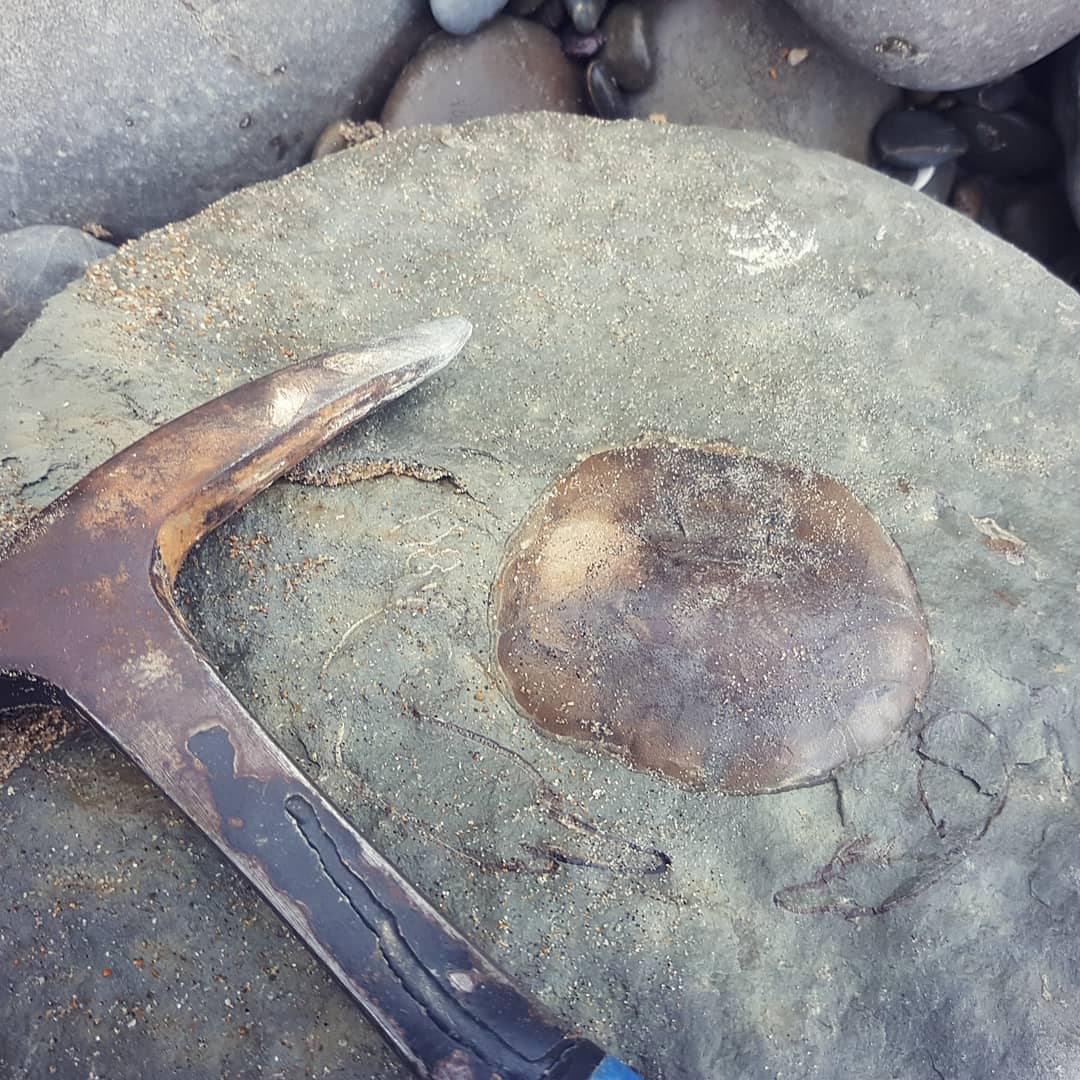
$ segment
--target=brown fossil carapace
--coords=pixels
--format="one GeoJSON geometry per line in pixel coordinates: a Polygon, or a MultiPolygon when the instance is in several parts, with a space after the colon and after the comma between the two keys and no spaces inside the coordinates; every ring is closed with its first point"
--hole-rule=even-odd
{"type": "Polygon", "coordinates": [[[900,732],[929,680],[932,653],[913,577],[897,547],[868,510],[838,481],[822,474],[755,456],[723,442],[690,446],[654,440],[595,453],[558,479],[526,517],[511,541],[493,595],[496,662],[515,705],[546,732],[588,741],[623,757],[634,767],[663,774],[687,785],[734,793],[775,791],[821,780],[837,767],[889,743],[900,732]]]}

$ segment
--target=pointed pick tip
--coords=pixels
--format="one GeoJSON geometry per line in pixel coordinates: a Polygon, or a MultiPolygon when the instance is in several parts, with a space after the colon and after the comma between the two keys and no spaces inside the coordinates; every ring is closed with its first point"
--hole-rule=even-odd
{"type": "Polygon", "coordinates": [[[473,329],[469,321],[456,315],[422,323],[371,342],[330,354],[321,359],[322,366],[350,376],[357,380],[401,372],[408,368],[422,380],[445,367],[468,341],[473,329]]]}

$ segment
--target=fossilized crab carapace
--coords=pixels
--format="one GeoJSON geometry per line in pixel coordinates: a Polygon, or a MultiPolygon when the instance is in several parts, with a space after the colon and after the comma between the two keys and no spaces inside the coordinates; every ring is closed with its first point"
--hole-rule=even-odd
{"type": "Polygon", "coordinates": [[[547,732],[597,744],[642,769],[658,772],[688,785],[735,793],[773,791],[823,780],[836,767],[888,744],[902,728],[928,683],[932,655],[915,583],[899,550],[873,516],[834,478],[746,453],[729,444],[684,445],[658,440],[595,453],[558,479],[528,514],[510,543],[493,595],[495,651],[505,688],[517,707],[547,732]]]}

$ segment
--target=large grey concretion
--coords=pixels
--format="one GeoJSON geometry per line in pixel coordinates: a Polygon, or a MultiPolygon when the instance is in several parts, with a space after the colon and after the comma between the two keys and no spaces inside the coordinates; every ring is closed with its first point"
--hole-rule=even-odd
{"type": "MultiPolygon", "coordinates": [[[[760,137],[712,130],[539,116],[401,133],[228,198],[186,223],[149,235],[60,295],[0,364],[0,514],[45,501],[149,426],[284,360],[457,311],[477,327],[462,360],[256,501],[181,573],[193,628],[234,690],[380,848],[508,970],[550,1002],[574,1001],[585,1032],[658,1077],[845,1075],[1045,1077],[1076,1068],[1080,901],[1068,870],[1080,856],[1076,657],[1078,296],[1022,255],[959,216],[853,163],[760,137]],[[689,440],[720,439],[836,476],[880,521],[909,563],[928,617],[935,668],[920,720],[927,726],[816,787],[750,798],[693,793],[539,734],[499,695],[491,668],[488,597],[508,539],[533,501],[580,456],[651,433],[689,440]]],[[[97,741],[85,736],[6,781],[0,816],[10,849],[0,924],[13,1000],[0,1039],[0,1068],[36,1070],[51,1052],[125,1080],[141,1075],[400,1075],[338,996],[198,841],[97,741]]]]}

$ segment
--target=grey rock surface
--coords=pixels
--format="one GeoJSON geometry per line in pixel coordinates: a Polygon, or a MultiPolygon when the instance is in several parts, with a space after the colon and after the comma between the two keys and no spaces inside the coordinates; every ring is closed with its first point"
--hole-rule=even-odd
{"type": "Polygon", "coordinates": [[[77,229],[64,226],[31,226],[12,232],[0,233],[0,353],[4,352],[39,314],[45,302],[83,272],[89,264],[115,253],[114,247],[77,229]]]}
{"type": "MultiPolygon", "coordinates": [[[[237,694],[370,838],[511,973],[651,1080],[851,1076],[1047,1080],[1080,1071],[1080,907],[1074,901],[1080,743],[1077,626],[1080,297],[1023,255],[954,212],[848,161],[744,133],[538,115],[399,132],[223,200],[187,223],[150,234],[58,296],[0,364],[0,522],[43,504],[150,426],[284,361],[441,314],[462,313],[477,325],[466,355],[253,502],[196,551],[181,578],[191,628],[237,694]],[[649,433],[733,442],[837,475],[880,519],[911,565],[929,621],[936,671],[911,731],[826,784],[773,796],[725,798],[687,791],[536,733],[493,683],[487,603],[507,539],[537,496],[581,455],[649,433]],[[672,861],[657,875],[655,848],[672,861]]],[[[0,789],[2,858],[0,1075],[36,1077],[50,1064],[111,1077],[401,1077],[401,1070],[339,993],[198,836],[89,732],[17,771],[0,789]]]]}
{"type": "Polygon", "coordinates": [[[1035,62],[1080,34],[1080,8],[1070,0],[1041,0],[1035,5],[1026,0],[966,0],[960,3],[944,3],[939,0],[790,0],[791,4],[840,51],[884,81],[914,89],[940,90],[959,89],[999,80],[1035,62]]]}
{"type": "Polygon", "coordinates": [[[831,150],[860,161],[867,161],[871,131],[879,116],[899,101],[898,91],[873,78],[829,47],[783,0],[668,0],[648,7],[656,58],[654,82],[647,91],[629,98],[634,115],[644,118],[659,112],[674,122],[761,131],[789,139],[808,148],[831,150]],[[808,48],[809,58],[794,68],[784,61],[785,48],[808,48]]]}
{"type": "Polygon", "coordinates": [[[121,240],[185,217],[237,187],[282,174],[304,162],[324,125],[357,107],[364,116],[374,116],[398,71],[433,25],[424,0],[391,0],[377,4],[358,4],[351,0],[314,0],[301,6],[264,0],[192,1],[164,5],[128,0],[91,0],[77,5],[55,0],[32,0],[10,7],[0,43],[0,112],[6,123],[0,155],[0,231],[33,224],[102,225],[121,240]]]}

